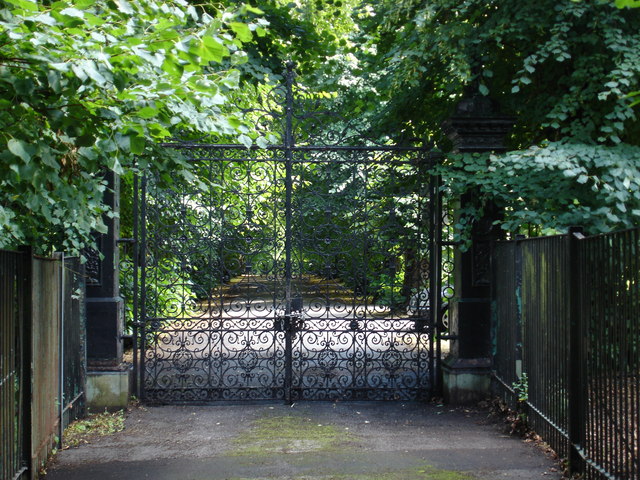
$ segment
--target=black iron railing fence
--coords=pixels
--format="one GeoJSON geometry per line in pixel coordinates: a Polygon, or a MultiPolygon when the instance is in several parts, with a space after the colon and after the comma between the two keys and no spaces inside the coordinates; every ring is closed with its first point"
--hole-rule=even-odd
{"type": "Polygon", "coordinates": [[[66,428],[71,422],[85,415],[86,369],[86,317],[85,280],[84,267],[78,257],[65,257],[62,273],[63,297],[62,311],[61,354],[61,394],[62,399],[60,415],[62,419],[62,429],[66,428]]]}
{"type": "Polygon", "coordinates": [[[493,253],[493,308],[494,374],[497,384],[509,401],[515,403],[517,390],[526,388],[526,409],[531,426],[559,453],[569,458],[571,470],[587,479],[639,480],[640,381],[640,229],[586,238],[576,231],[566,235],[496,243],[493,253]]]}
{"type": "Polygon", "coordinates": [[[27,351],[29,347],[26,343],[26,323],[24,319],[24,305],[25,301],[22,254],[15,252],[0,251],[0,479],[13,479],[25,472],[27,463],[26,432],[24,427],[29,409],[25,408],[27,398],[25,389],[27,381],[28,361],[27,351]]]}
{"type": "Polygon", "coordinates": [[[26,249],[20,252],[0,251],[0,480],[33,479],[55,444],[59,445],[63,429],[70,421],[84,414],[86,358],[85,354],[84,275],[79,259],[58,255],[54,258],[35,257],[26,249]]]}

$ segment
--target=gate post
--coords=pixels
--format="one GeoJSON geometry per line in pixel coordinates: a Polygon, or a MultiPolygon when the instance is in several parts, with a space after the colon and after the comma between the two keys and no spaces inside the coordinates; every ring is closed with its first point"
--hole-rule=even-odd
{"type": "MultiPolygon", "coordinates": [[[[501,231],[493,225],[494,220],[500,218],[500,211],[494,204],[486,205],[483,217],[476,220],[472,233],[472,245],[468,251],[463,252],[456,248],[455,254],[454,283],[455,296],[450,313],[450,330],[456,334],[449,355],[443,363],[443,394],[445,401],[454,404],[473,403],[484,398],[489,393],[492,363],[491,359],[490,262],[491,243],[500,237],[501,231]]],[[[455,153],[506,152],[504,140],[514,124],[514,118],[496,114],[491,99],[476,93],[460,102],[454,115],[443,126],[453,145],[455,153]]],[[[478,193],[470,190],[459,199],[460,207],[472,204],[478,193]]]]}
{"type": "Polygon", "coordinates": [[[98,235],[96,239],[97,249],[86,249],[84,253],[87,258],[86,267],[87,365],[87,404],[89,408],[100,409],[107,407],[122,407],[127,405],[129,389],[129,370],[123,363],[123,300],[120,296],[119,283],[119,255],[117,243],[120,231],[119,213],[120,180],[118,175],[110,171],[105,176],[107,187],[104,196],[104,201],[116,215],[112,217],[105,216],[104,220],[108,229],[107,233],[98,235]]]}

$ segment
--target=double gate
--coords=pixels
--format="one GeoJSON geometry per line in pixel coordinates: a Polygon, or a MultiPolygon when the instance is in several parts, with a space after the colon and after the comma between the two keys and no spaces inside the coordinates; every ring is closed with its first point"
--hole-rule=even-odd
{"type": "Polygon", "coordinates": [[[442,323],[441,225],[442,219],[438,181],[429,172],[439,158],[426,148],[372,144],[360,136],[346,137],[353,131],[341,120],[320,122],[311,110],[326,118],[326,110],[306,107],[301,111],[293,92],[293,74],[289,72],[286,84],[278,88],[269,109],[260,110],[271,131],[282,125],[282,135],[270,137],[272,144],[251,147],[213,143],[172,143],[164,146],[181,154],[191,165],[195,181],[167,183],[159,174],[148,171],[140,183],[139,245],[141,250],[136,362],[140,393],[145,401],[164,403],[278,399],[290,402],[305,399],[400,400],[423,399],[437,393],[442,323]],[[334,129],[320,142],[309,132],[320,125],[334,129]]]}

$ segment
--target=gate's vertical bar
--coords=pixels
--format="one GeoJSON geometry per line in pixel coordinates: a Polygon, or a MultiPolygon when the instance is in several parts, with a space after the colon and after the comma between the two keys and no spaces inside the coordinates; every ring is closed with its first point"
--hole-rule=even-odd
{"type": "Polygon", "coordinates": [[[292,273],[291,256],[291,240],[292,230],[291,226],[292,188],[293,126],[292,120],[293,110],[293,86],[294,64],[290,61],[287,65],[286,82],[286,120],[284,142],[286,164],[285,183],[285,304],[285,400],[287,404],[292,404],[292,349],[293,323],[291,317],[291,277],[292,273]]]}
{"type": "Polygon", "coordinates": [[[431,275],[429,298],[431,319],[429,345],[429,361],[432,395],[440,396],[442,392],[441,351],[441,336],[443,329],[441,324],[442,304],[441,268],[442,244],[442,195],[440,186],[441,180],[440,175],[430,175],[430,200],[431,206],[430,231],[430,277],[431,275]]]}
{"type": "Polygon", "coordinates": [[[134,172],[133,185],[133,236],[134,240],[132,248],[133,274],[132,312],[133,324],[133,379],[132,377],[134,391],[137,398],[141,398],[141,394],[139,381],[139,364],[138,357],[139,353],[138,346],[138,324],[139,320],[138,315],[138,297],[139,251],[139,234],[138,230],[139,200],[139,177],[137,172],[134,172]]]}
{"type": "Polygon", "coordinates": [[[581,346],[583,337],[582,327],[581,276],[580,241],[583,237],[581,228],[571,227],[568,236],[569,246],[569,313],[570,329],[569,336],[568,403],[569,421],[568,425],[569,441],[569,468],[571,473],[581,473],[584,469],[584,464],[580,451],[583,447],[584,441],[586,413],[585,406],[585,370],[583,366],[584,358],[581,346]]]}
{"type": "Polygon", "coordinates": [[[146,338],[146,246],[146,201],[147,175],[145,174],[142,179],[141,185],[140,198],[141,206],[140,223],[141,239],[139,251],[139,267],[141,271],[140,286],[140,317],[137,323],[139,328],[138,332],[140,345],[139,357],[138,378],[140,393],[140,400],[146,400],[146,394],[144,389],[145,375],[145,352],[146,348],[145,344],[146,338]]]}

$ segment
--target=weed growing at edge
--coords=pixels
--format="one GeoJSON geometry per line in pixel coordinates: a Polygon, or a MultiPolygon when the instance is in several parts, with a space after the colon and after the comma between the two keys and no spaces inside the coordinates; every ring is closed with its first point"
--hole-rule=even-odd
{"type": "Polygon", "coordinates": [[[63,448],[70,448],[89,443],[92,438],[113,434],[123,430],[124,428],[124,410],[120,410],[113,413],[106,412],[98,414],[91,415],[84,419],[74,422],[68,426],[64,433],[63,440],[63,448]]]}

